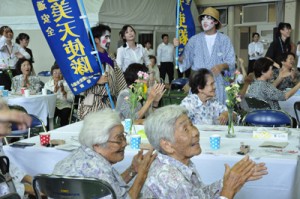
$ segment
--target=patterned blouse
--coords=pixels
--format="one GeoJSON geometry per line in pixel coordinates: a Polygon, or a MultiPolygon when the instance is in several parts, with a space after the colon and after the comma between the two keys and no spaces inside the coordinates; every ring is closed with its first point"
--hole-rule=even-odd
{"type": "Polygon", "coordinates": [[[194,165],[191,161],[188,166],[178,161],[171,157],[158,153],[157,158],[153,162],[148,173],[148,176],[143,187],[142,192],[142,198],[156,198],[173,199],[194,198],[209,199],[218,198],[220,191],[222,187],[222,181],[220,180],[210,185],[205,185],[202,181],[194,165]]]}
{"type": "MultiPolygon", "coordinates": [[[[29,84],[29,88],[26,89],[28,89],[32,92],[33,91],[36,93],[40,92],[41,86],[39,77],[35,76],[29,76],[28,78],[29,84]]],[[[24,87],[23,82],[24,82],[24,78],[23,74],[19,75],[18,75],[14,77],[13,76],[12,83],[12,89],[14,89],[16,93],[21,93],[21,88],[24,87]]]]}
{"type": "Polygon", "coordinates": [[[191,120],[194,125],[211,124],[217,124],[216,122],[218,118],[222,112],[227,111],[227,107],[219,102],[215,99],[208,100],[204,105],[197,95],[198,94],[191,94],[189,95],[183,99],[180,105],[184,107],[188,110],[188,116],[191,120]]]}
{"type": "Polygon", "coordinates": [[[281,109],[279,105],[278,101],[285,101],[285,92],[281,91],[276,88],[270,83],[266,81],[260,80],[255,80],[250,86],[248,92],[248,96],[254,97],[258,99],[263,100],[270,104],[271,108],[275,110],[279,110],[281,109]]]}
{"type": "MultiPolygon", "coordinates": [[[[295,85],[294,81],[293,81],[291,76],[288,76],[284,78],[283,79],[279,85],[276,87],[280,90],[283,91],[287,88],[293,88],[295,85]]],[[[273,68],[273,77],[271,81],[271,82],[275,80],[276,80],[279,75],[279,69],[275,68],[274,70],[273,68]]]]}
{"type": "Polygon", "coordinates": [[[59,175],[85,177],[97,178],[105,181],[109,183],[113,188],[115,192],[118,199],[130,198],[128,194],[129,187],[124,181],[121,176],[104,157],[87,147],[81,146],[71,154],[61,161],[57,163],[52,174],[59,175]]]}
{"type": "MultiPolygon", "coordinates": [[[[128,119],[126,118],[131,118],[131,113],[130,106],[129,102],[127,102],[126,98],[128,98],[130,94],[129,89],[130,88],[125,88],[127,89],[122,90],[119,95],[117,99],[116,111],[118,111],[120,115],[121,120],[128,119]]],[[[138,117],[137,112],[142,108],[142,104],[140,103],[138,103],[136,108],[135,111],[135,118],[137,118],[138,117]]]]}

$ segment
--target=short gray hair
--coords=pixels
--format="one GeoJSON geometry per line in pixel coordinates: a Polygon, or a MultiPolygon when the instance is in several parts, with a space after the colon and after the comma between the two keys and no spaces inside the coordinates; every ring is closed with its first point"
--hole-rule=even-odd
{"type": "Polygon", "coordinates": [[[79,135],[79,140],[80,144],[90,148],[93,149],[93,145],[98,144],[105,144],[109,138],[111,129],[116,126],[121,124],[121,120],[117,112],[114,111],[108,108],[107,108],[100,111],[91,113],[85,117],[82,128],[79,135]]]}
{"type": "Polygon", "coordinates": [[[187,110],[185,108],[178,105],[169,105],[158,109],[154,112],[148,116],[144,124],[145,132],[150,143],[153,147],[156,150],[160,152],[164,153],[161,147],[160,146],[160,142],[162,139],[170,141],[170,142],[174,143],[175,139],[174,140],[175,126],[176,120],[181,116],[185,114],[187,114],[187,110]]]}

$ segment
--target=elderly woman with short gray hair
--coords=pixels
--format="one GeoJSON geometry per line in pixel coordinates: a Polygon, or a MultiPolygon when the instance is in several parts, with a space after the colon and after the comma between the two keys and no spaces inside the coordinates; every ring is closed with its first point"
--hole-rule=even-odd
{"type": "Polygon", "coordinates": [[[137,155],[133,158],[131,166],[120,175],[112,166],[114,164],[124,159],[124,155],[126,144],[126,138],[124,134],[124,129],[118,114],[110,109],[104,109],[98,112],[94,112],[86,116],[79,137],[80,147],[67,157],[56,165],[53,174],[69,176],[89,177],[96,178],[107,181],[113,188],[118,198],[137,198],[147,176],[148,170],[152,162],[156,156],[152,154],[154,150],[151,150],[143,156],[143,151],[139,151],[137,155]],[[136,177],[131,187],[127,185],[136,175],[136,177]]]}
{"type": "Polygon", "coordinates": [[[145,121],[145,132],[150,143],[158,152],[157,158],[153,162],[150,168],[147,179],[142,190],[143,198],[168,198],[172,199],[191,198],[233,198],[246,181],[260,179],[263,175],[267,174],[264,163],[257,164],[250,160],[248,156],[242,159],[231,168],[226,163],[225,168],[225,173],[223,179],[216,182],[210,185],[206,185],[202,182],[195,166],[191,160],[192,157],[201,154],[201,148],[199,142],[200,138],[198,129],[192,123],[188,117],[186,108],[176,105],[169,105],[161,108],[152,113],[145,121]]]}

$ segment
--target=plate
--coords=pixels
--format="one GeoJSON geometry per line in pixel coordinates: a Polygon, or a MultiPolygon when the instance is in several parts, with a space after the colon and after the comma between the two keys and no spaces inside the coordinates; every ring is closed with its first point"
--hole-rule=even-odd
{"type": "Polygon", "coordinates": [[[62,144],[64,145],[59,145],[55,147],[56,149],[68,151],[72,151],[80,147],[78,145],[70,144],[62,144]]]}

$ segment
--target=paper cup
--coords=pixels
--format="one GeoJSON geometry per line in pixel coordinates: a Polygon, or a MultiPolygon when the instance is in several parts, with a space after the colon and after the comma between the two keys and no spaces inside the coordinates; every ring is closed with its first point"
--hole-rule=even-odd
{"type": "Polygon", "coordinates": [[[131,135],[130,140],[130,145],[132,149],[140,149],[141,140],[141,136],[136,134],[135,135],[131,135]]]}
{"type": "Polygon", "coordinates": [[[51,144],[50,143],[50,133],[39,133],[40,140],[40,144],[44,146],[45,145],[51,144]]]}
{"type": "Polygon", "coordinates": [[[30,95],[30,91],[31,90],[28,89],[24,90],[24,95],[25,97],[29,97],[30,95]]]}
{"type": "Polygon", "coordinates": [[[47,89],[43,88],[42,91],[42,95],[47,95],[47,89]]]}
{"type": "Polygon", "coordinates": [[[9,93],[8,94],[8,90],[3,90],[2,93],[3,98],[4,97],[8,97],[9,93]]]}
{"type": "Polygon", "coordinates": [[[25,93],[26,88],[24,87],[22,87],[21,90],[21,94],[24,95],[25,93]]]}
{"type": "Polygon", "coordinates": [[[128,133],[130,132],[131,120],[132,119],[125,119],[124,126],[124,130],[127,134],[128,133]]]}
{"type": "Polygon", "coordinates": [[[221,136],[217,134],[213,134],[215,135],[211,135],[210,138],[210,145],[211,149],[216,150],[220,149],[220,144],[221,136]]]}

